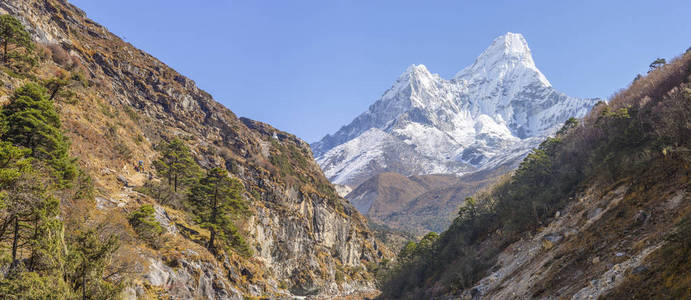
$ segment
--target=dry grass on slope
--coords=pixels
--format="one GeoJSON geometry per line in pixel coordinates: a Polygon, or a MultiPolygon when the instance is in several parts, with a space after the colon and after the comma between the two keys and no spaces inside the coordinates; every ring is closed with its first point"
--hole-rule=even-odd
{"type": "MultiPolygon", "coordinates": [[[[604,205],[615,207],[616,215],[608,214],[596,224],[603,225],[574,238],[572,254],[553,266],[547,266],[537,272],[555,272],[537,287],[527,286],[533,291],[525,297],[575,294],[584,283],[608,272],[605,265],[587,266],[585,259],[605,248],[611,239],[635,240],[635,232],[627,227],[625,216],[637,213],[636,207],[654,211],[661,208],[646,206],[660,203],[667,195],[687,188],[691,149],[691,51],[634,82],[629,88],[614,95],[610,103],[600,103],[580,122],[573,120],[567,123],[557,136],[546,140],[524,160],[510,179],[494,187],[488,194],[480,195],[474,203],[465,205],[452,225],[433,246],[419,253],[395,270],[383,289],[383,298],[409,298],[430,297],[468,292],[472,287],[475,294],[488,292],[482,287],[474,289],[476,282],[495,269],[498,256],[509,245],[534,236],[558,218],[556,212],[571,205],[575,196],[589,188],[603,187],[623,181],[629,181],[635,194],[657,186],[642,198],[631,196],[621,205],[614,203],[604,205]],[[552,288],[561,284],[564,289],[557,291],[552,288]]],[[[670,218],[663,217],[659,220],[663,226],[644,227],[643,232],[658,241],[668,233],[663,228],[671,225],[670,218]]],[[[676,208],[662,208],[658,215],[675,217],[676,208]]],[[[585,294],[600,295],[602,290],[584,290],[585,294]]],[[[636,244],[624,244],[635,251],[641,250],[636,244]]],[[[509,287],[514,283],[510,277],[505,286],[509,287]]]]}

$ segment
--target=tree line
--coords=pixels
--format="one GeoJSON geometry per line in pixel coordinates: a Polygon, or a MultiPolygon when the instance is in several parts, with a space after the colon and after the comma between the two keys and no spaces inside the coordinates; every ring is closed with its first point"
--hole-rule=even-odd
{"type": "MultiPolygon", "coordinates": [[[[162,141],[157,147],[160,155],[153,163],[161,183],[149,181],[143,191],[155,197],[161,204],[170,205],[187,212],[198,225],[209,231],[209,237],[205,245],[212,254],[219,254],[218,250],[232,248],[243,255],[249,255],[251,251],[234,222],[237,218],[248,212],[248,206],[244,197],[245,188],[239,178],[231,177],[227,170],[220,167],[215,167],[204,171],[195,160],[191,150],[181,138],[173,138],[168,141],[162,141]]],[[[148,232],[157,231],[156,227],[149,226],[148,232]]],[[[142,215],[142,211],[136,213],[142,215]]],[[[140,225],[134,229],[144,226],[140,225]]]]}
{"type": "Polygon", "coordinates": [[[548,138],[526,157],[515,172],[498,183],[490,190],[466,199],[449,229],[440,235],[428,234],[418,243],[410,242],[400,251],[398,264],[391,269],[382,286],[384,299],[409,299],[431,298],[438,293],[452,293],[471,288],[496,262],[497,255],[509,244],[547,224],[554,218],[556,213],[571,201],[577,192],[590,182],[612,183],[634,174],[646,173],[655,168],[663,169],[663,173],[674,174],[689,165],[690,136],[691,96],[691,53],[687,53],[662,68],[668,62],[659,59],[651,64],[651,73],[637,80],[627,89],[617,94],[608,102],[599,102],[583,120],[569,119],[554,137],[548,138]],[[431,287],[440,288],[434,292],[431,287]]]}
{"type": "MultiPolygon", "coordinates": [[[[113,256],[120,248],[120,242],[116,236],[104,232],[95,225],[73,220],[74,216],[64,215],[65,205],[94,206],[93,187],[90,177],[79,168],[76,158],[70,156],[70,141],[63,133],[61,121],[54,102],[69,99],[75,94],[71,90],[75,83],[85,82],[83,75],[61,71],[51,78],[41,81],[32,74],[31,64],[26,65],[27,59],[46,56],[37,55],[29,34],[17,19],[9,15],[0,15],[0,71],[16,78],[28,79],[28,83],[14,90],[7,105],[0,109],[0,271],[0,295],[8,295],[20,299],[111,299],[117,296],[125,286],[127,278],[114,265],[113,256]]],[[[183,140],[175,138],[160,143],[156,149],[160,154],[154,164],[160,183],[149,182],[148,192],[162,204],[173,206],[189,213],[191,219],[210,232],[204,244],[212,254],[219,254],[223,250],[232,250],[246,256],[252,253],[236,224],[237,218],[248,211],[242,182],[220,167],[204,170],[196,163],[190,149],[183,140]]],[[[128,221],[139,237],[155,246],[160,243],[164,230],[155,218],[155,208],[151,205],[143,205],[129,215],[128,221]]]]}
{"type": "MultiPolygon", "coordinates": [[[[9,103],[0,109],[0,265],[4,266],[0,275],[0,294],[18,299],[111,299],[120,293],[123,281],[117,272],[103,275],[109,267],[112,254],[120,247],[116,236],[102,234],[87,226],[66,226],[65,217],[61,215],[62,202],[93,201],[91,179],[81,171],[74,158],[69,155],[70,143],[67,137],[63,134],[61,121],[52,100],[57,93],[48,80],[41,82],[29,82],[14,90],[9,103]]],[[[0,50],[4,72],[27,71],[16,66],[34,55],[34,47],[29,34],[17,19],[9,15],[0,15],[0,50]]]]}
{"type": "Polygon", "coordinates": [[[106,299],[119,293],[121,285],[103,279],[102,275],[108,265],[110,256],[119,248],[116,237],[102,237],[96,232],[88,228],[72,228],[68,231],[74,235],[65,236],[65,228],[61,216],[61,199],[75,200],[89,195],[88,187],[77,184],[85,175],[80,171],[75,159],[69,156],[69,141],[62,133],[60,120],[51,101],[47,99],[45,88],[35,83],[28,83],[14,91],[9,103],[0,112],[1,123],[0,130],[0,251],[4,265],[9,266],[0,279],[0,294],[24,298],[95,298],[106,299]]]}

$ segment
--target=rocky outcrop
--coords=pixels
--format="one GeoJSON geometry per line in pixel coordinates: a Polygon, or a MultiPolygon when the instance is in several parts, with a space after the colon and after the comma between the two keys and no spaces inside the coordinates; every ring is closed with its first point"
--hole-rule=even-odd
{"type": "MultiPolygon", "coordinates": [[[[146,271],[135,275],[146,285],[160,288],[158,293],[175,298],[205,298],[232,299],[248,295],[256,296],[307,295],[331,295],[374,290],[373,276],[367,272],[366,264],[375,264],[390,252],[380,246],[369,230],[365,219],[343,198],[339,197],[314,161],[308,144],[292,135],[260,122],[239,118],[188,79],[148,54],[121,40],[103,27],[88,19],[82,11],[62,0],[9,0],[0,2],[0,12],[17,16],[40,45],[57,45],[79,61],[89,83],[79,91],[80,101],[74,104],[60,103],[61,115],[73,143],[73,155],[78,157],[83,168],[93,176],[99,192],[99,208],[110,214],[124,214],[135,204],[152,200],[133,191],[155,173],[134,171],[132,161],[142,160],[147,169],[157,154],[152,145],[173,137],[183,138],[191,148],[199,164],[204,167],[223,166],[244,183],[251,214],[239,222],[254,255],[247,257],[232,255],[223,260],[209,255],[191,239],[183,239],[196,230],[183,225],[180,217],[169,216],[157,206],[157,218],[170,221],[165,227],[182,246],[174,248],[168,255],[179,258],[173,266],[166,265],[156,251],[141,251],[146,271]],[[199,255],[188,254],[185,248],[196,249],[199,255]]],[[[128,289],[136,295],[141,286],[128,289]]]]}
{"type": "Polygon", "coordinates": [[[593,186],[577,197],[572,204],[563,209],[552,222],[535,234],[510,245],[498,256],[497,262],[491,273],[463,293],[463,297],[483,299],[526,298],[544,298],[555,295],[572,299],[595,299],[606,295],[630,279],[629,275],[642,271],[649,256],[667,243],[666,237],[669,233],[663,228],[673,228],[675,219],[689,210],[689,202],[683,203],[677,199],[689,199],[685,186],[678,187],[671,184],[657,184],[651,189],[664,192],[664,196],[655,199],[637,195],[641,187],[623,184],[610,186],[593,186]],[[632,213],[633,209],[627,201],[634,201],[656,216],[655,224],[645,224],[636,221],[636,214],[632,213]],[[623,226],[629,229],[615,232],[609,230],[623,226]],[[599,235],[607,235],[607,241],[599,240],[599,235]],[[622,215],[631,217],[627,219],[619,219],[622,215]]]}

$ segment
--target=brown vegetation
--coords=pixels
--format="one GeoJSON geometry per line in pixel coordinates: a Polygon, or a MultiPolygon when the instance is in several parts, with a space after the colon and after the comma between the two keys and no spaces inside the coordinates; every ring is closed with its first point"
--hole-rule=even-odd
{"type": "MultiPolygon", "coordinates": [[[[601,227],[570,240],[564,245],[574,245],[559,261],[559,265],[548,278],[553,281],[536,286],[534,296],[556,295],[555,287],[569,282],[569,290],[560,290],[559,293],[576,293],[575,289],[603,271],[605,267],[583,269],[584,262],[578,257],[586,257],[594,251],[599,251],[613,240],[628,240],[637,234],[631,230],[640,230],[640,224],[626,224],[626,215],[636,214],[636,208],[654,212],[663,209],[655,215],[671,216],[674,220],[679,211],[656,207],[665,197],[664,193],[687,189],[690,159],[691,110],[691,53],[687,53],[669,64],[656,69],[647,76],[635,80],[629,88],[614,95],[609,103],[600,103],[580,122],[568,122],[556,137],[548,139],[526,158],[511,179],[498,185],[486,194],[462,208],[460,215],[430,250],[421,252],[399,267],[384,287],[384,298],[417,297],[429,297],[449,293],[459,293],[471,287],[495,264],[498,254],[510,244],[534,233],[554,220],[555,212],[571,204],[569,200],[588,187],[601,187],[616,183],[629,182],[633,187],[647,191],[645,195],[631,195],[628,202],[624,202],[601,219],[601,227]],[[581,274],[579,278],[572,278],[570,274],[581,274]]],[[[663,228],[670,226],[669,219],[664,217],[657,221],[667,225],[645,227],[645,233],[656,238],[646,240],[652,242],[668,234],[663,228]]],[[[682,284],[669,286],[676,291],[687,289],[688,275],[673,277],[682,284]]],[[[652,273],[662,277],[670,273],[663,271],[652,273]]],[[[644,281],[650,283],[661,280],[656,279],[644,281]]]]}

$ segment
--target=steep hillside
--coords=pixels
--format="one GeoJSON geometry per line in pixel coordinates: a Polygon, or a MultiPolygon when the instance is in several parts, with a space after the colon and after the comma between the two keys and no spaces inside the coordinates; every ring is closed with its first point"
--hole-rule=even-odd
{"type": "Polygon", "coordinates": [[[459,72],[452,79],[445,79],[428,71],[424,65],[411,65],[396,81],[368,110],[333,134],[328,135],[311,146],[328,179],[335,183],[356,186],[378,173],[393,172],[406,176],[430,174],[463,174],[492,168],[512,162],[517,163],[546,136],[552,134],[570,117],[582,117],[599,99],[574,99],[557,91],[537,68],[525,39],[520,34],[508,33],[499,37],[468,67],[459,72]]]}
{"type": "Polygon", "coordinates": [[[66,219],[74,218],[85,224],[100,224],[116,231],[121,244],[113,260],[129,260],[125,293],[129,297],[146,297],[239,299],[244,296],[337,295],[372,291],[375,287],[370,268],[390,252],[379,245],[368,228],[366,220],[345,200],[338,196],[313,159],[309,145],[294,136],[262,123],[237,117],[189,80],[151,56],[123,41],[86,17],[82,11],[62,0],[10,0],[0,2],[0,14],[7,13],[19,19],[29,32],[36,46],[37,60],[21,69],[5,67],[0,71],[0,102],[7,104],[13,91],[31,80],[43,83],[65,81],[54,100],[64,129],[71,142],[70,152],[84,172],[92,178],[94,187],[94,203],[75,205],[63,201],[63,213],[66,219]],[[162,156],[161,146],[177,139],[190,149],[195,164],[205,169],[221,167],[240,180],[244,191],[241,197],[248,207],[247,212],[233,220],[248,247],[245,252],[229,249],[216,254],[207,251],[208,227],[200,226],[180,202],[184,194],[165,199],[157,189],[164,181],[152,164],[162,156]],[[151,246],[131,229],[133,212],[142,210],[145,204],[153,205],[156,221],[166,232],[161,243],[151,246]]]}
{"type": "Polygon", "coordinates": [[[456,181],[456,177],[452,175],[432,175],[414,176],[406,177],[397,173],[385,172],[372,177],[352,191],[349,197],[354,206],[360,211],[365,212],[370,218],[377,219],[387,214],[394,209],[405,206],[416,197],[428,190],[448,185],[456,181]],[[387,201],[373,201],[378,198],[383,198],[387,201]]]}
{"type": "Polygon", "coordinates": [[[623,298],[644,299],[686,299],[691,297],[691,255],[689,221],[691,210],[689,179],[691,156],[691,50],[682,56],[637,79],[627,89],[617,93],[608,103],[600,103],[582,120],[569,120],[554,138],[549,138],[529,154],[512,175],[464,204],[449,229],[439,236],[429,234],[420,243],[409,243],[399,254],[400,264],[394,267],[383,289],[384,299],[459,298],[488,299],[563,299],[623,298]]]}
{"type": "Polygon", "coordinates": [[[480,189],[493,182],[499,176],[509,171],[509,167],[505,166],[496,169],[468,174],[463,176],[447,175],[416,175],[407,177],[396,173],[387,172],[376,175],[361,184],[357,188],[346,195],[347,199],[372,222],[414,234],[420,236],[431,231],[440,232],[448,228],[465,198],[474,194],[480,189]]]}

